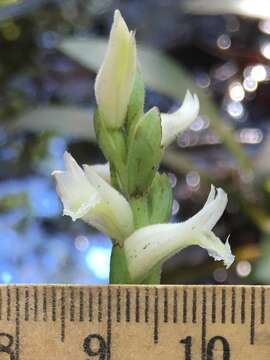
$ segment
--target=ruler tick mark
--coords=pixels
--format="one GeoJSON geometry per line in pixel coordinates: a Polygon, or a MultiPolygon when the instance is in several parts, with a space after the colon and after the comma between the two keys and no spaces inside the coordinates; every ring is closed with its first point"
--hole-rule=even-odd
{"type": "Polygon", "coordinates": [[[126,322],[130,322],[130,290],[128,289],[126,289],[126,322]]]}
{"type": "Polygon", "coordinates": [[[74,288],[71,287],[70,290],[70,321],[73,322],[75,321],[75,292],[74,288]]]}
{"type": "Polygon", "coordinates": [[[174,289],[173,296],[173,322],[176,323],[177,323],[178,313],[178,298],[177,289],[174,289]]]}
{"type": "Polygon", "coordinates": [[[35,285],[34,290],[34,321],[37,321],[38,319],[38,294],[39,296],[38,291],[38,289],[35,285]]]}
{"type": "Polygon", "coordinates": [[[234,324],[235,324],[235,316],[236,300],[236,290],[233,286],[232,288],[232,292],[231,305],[231,323],[234,324]]]}
{"type": "Polygon", "coordinates": [[[245,302],[246,304],[245,295],[246,289],[243,287],[241,290],[241,323],[244,324],[245,322],[245,302]]]}
{"type": "Polygon", "coordinates": [[[106,360],[110,360],[111,356],[111,347],[112,329],[112,323],[111,304],[111,290],[112,289],[108,288],[107,299],[107,355],[106,360]]]}
{"type": "Polygon", "coordinates": [[[145,322],[147,323],[149,320],[149,288],[145,288],[145,322]]]}
{"type": "Polygon", "coordinates": [[[29,320],[29,290],[27,287],[25,290],[25,297],[24,312],[24,320],[27,321],[29,320]]]}
{"type": "Polygon", "coordinates": [[[226,290],[224,289],[222,289],[221,302],[221,322],[224,324],[226,321],[226,290]]]}
{"type": "Polygon", "coordinates": [[[51,295],[52,309],[52,321],[56,321],[56,291],[55,287],[52,287],[51,291],[51,295]]]}
{"type": "Polygon", "coordinates": [[[121,292],[120,288],[117,288],[116,301],[116,320],[119,324],[121,320],[121,292]]]}
{"type": "Polygon", "coordinates": [[[264,324],[265,322],[265,300],[266,302],[265,295],[265,288],[263,287],[261,287],[261,324],[264,324]]]}
{"type": "Polygon", "coordinates": [[[79,296],[80,305],[79,310],[79,321],[82,322],[84,321],[84,295],[82,287],[81,289],[80,287],[79,296]]]}
{"type": "Polygon", "coordinates": [[[166,324],[168,321],[168,289],[166,288],[164,288],[164,300],[163,302],[164,314],[163,320],[166,324]]]}
{"type": "Polygon", "coordinates": [[[11,297],[10,288],[8,287],[6,288],[7,308],[7,321],[10,321],[11,315],[11,297]]]}
{"type": "Polygon", "coordinates": [[[216,323],[216,289],[214,286],[212,289],[212,323],[216,323]]]}
{"type": "Polygon", "coordinates": [[[187,306],[188,298],[188,294],[186,289],[184,289],[183,292],[183,323],[186,323],[187,321],[187,306]]]}
{"type": "Polygon", "coordinates": [[[194,287],[193,292],[192,308],[192,323],[196,323],[197,313],[197,291],[194,287]]]}
{"type": "Polygon", "coordinates": [[[99,288],[98,291],[98,322],[101,322],[102,320],[102,288],[99,288]]]}
{"type": "Polygon", "coordinates": [[[250,344],[252,345],[254,344],[255,336],[255,305],[256,307],[255,300],[256,302],[255,295],[255,289],[253,286],[251,289],[251,312],[250,329],[250,344]]]}
{"type": "Polygon", "coordinates": [[[20,346],[20,293],[19,288],[16,288],[16,305],[15,303],[16,311],[16,321],[15,319],[16,324],[16,328],[15,333],[16,331],[15,344],[15,354],[16,360],[19,360],[20,352],[19,354],[20,346]]]}
{"type": "Polygon", "coordinates": [[[88,295],[88,317],[89,321],[92,321],[93,319],[93,297],[91,288],[89,288],[88,295]]]}
{"type": "Polygon", "coordinates": [[[159,339],[159,315],[158,311],[159,305],[159,295],[157,287],[156,289],[155,287],[154,305],[154,343],[157,344],[159,339]]]}
{"type": "Polygon", "coordinates": [[[137,323],[140,322],[140,295],[139,288],[136,288],[136,298],[135,313],[135,319],[137,323]]]}
{"type": "Polygon", "coordinates": [[[202,302],[201,321],[202,332],[201,337],[201,348],[202,360],[206,360],[206,317],[207,301],[206,290],[207,289],[203,288],[202,293],[202,302]]]}
{"type": "Polygon", "coordinates": [[[64,342],[65,340],[65,336],[66,321],[65,313],[66,315],[65,306],[65,290],[63,287],[61,290],[61,342],[64,342]]]}
{"type": "Polygon", "coordinates": [[[43,290],[43,321],[45,321],[46,323],[47,319],[47,289],[44,285],[43,290]]]}

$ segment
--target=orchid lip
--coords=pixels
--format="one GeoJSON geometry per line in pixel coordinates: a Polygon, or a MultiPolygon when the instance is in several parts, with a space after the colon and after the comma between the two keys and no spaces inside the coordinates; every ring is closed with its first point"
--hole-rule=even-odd
{"type": "Polygon", "coordinates": [[[131,277],[136,281],[142,281],[145,275],[151,271],[158,263],[162,263],[169,258],[186,247],[193,245],[198,245],[208,251],[208,254],[216,260],[222,260],[227,268],[232,264],[234,260],[228,240],[224,243],[213,233],[212,229],[222,215],[227,203],[227,194],[221,189],[216,190],[212,186],[209,196],[202,210],[186,221],[180,223],[168,224],[158,224],[146,226],[137,230],[125,241],[124,245],[131,277]]]}

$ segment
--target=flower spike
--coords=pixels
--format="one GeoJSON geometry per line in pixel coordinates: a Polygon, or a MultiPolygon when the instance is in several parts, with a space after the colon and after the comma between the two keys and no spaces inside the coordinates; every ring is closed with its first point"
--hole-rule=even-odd
{"type": "Polygon", "coordinates": [[[53,172],[56,183],[57,191],[64,207],[63,214],[71,217],[73,221],[80,219],[111,237],[113,243],[110,264],[110,276],[109,280],[111,284],[143,283],[159,283],[161,267],[165,260],[190,245],[198,245],[206,250],[216,260],[222,260],[227,268],[234,260],[228,240],[224,243],[212,232],[213,228],[222,215],[227,205],[227,194],[220,188],[212,186],[204,206],[192,217],[184,222],[169,224],[172,211],[173,195],[169,175],[157,172],[166,147],[197,118],[199,111],[199,100],[196,94],[186,93],[181,107],[172,114],[162,114],[156,106],[145,113],[145,88],[143,78],[137,60],[135,33],[129,30],[119,10],[116,9],[105,56],[95,81],[95,94],[97,106],[94,112],[93,120],[97,143],[108,163],[104,164],[79,166],[69,153],[65,153],[64,158],[66,170],[53,172]]]}

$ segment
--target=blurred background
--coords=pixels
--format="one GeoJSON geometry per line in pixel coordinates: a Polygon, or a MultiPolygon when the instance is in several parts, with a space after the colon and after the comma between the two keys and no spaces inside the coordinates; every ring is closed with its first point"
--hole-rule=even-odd
{"type": "Polygon", "coordinates": [[[119,8],[131,29],[136,29],[140,62],[147,87],[146,110],[156,104],[162,112],[173,112],[181,103],[187,88],[199,95],[202,113],[186,132],[166,151],[161,170],[169,173],[174,191],[172,222],[185,220],[201,208],[208,194],[211,183],[224,188],[229,193],[229,203],[225,213],[216,228],[216,232],[224,241],[229,234],[236,261],[228,271],[219,263],[209,259],[205,251],[197,247],[189,247],[165,264],[162,283],[269,284],[270,280],[270,13],[269,0],[228,0],[221,2],[214,0],[117,0],[0,0],[0,283],[107,283],[111,241],[80,221],[72,222],[70,218],[62,216],[62,210],[50,172],[63,168],[63,152],[69,150],[79,163],[93,164],[105,161],[96,145],[92,124],[92,113],[95,105],[94,92],[94,78],[103,56],[115,8],[119,8]]]}

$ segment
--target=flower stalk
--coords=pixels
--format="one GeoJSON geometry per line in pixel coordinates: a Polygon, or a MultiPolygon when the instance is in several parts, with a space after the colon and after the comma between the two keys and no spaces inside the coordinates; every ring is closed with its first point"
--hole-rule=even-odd
{"type": "Polygon", "coordinates": [[[195,215],[185,222],[169,224],[172,207],[172,191],[168,175],[157,172],[165,149],[174,141],[178,134],[184,131],[196,118],[199,112],[199,98],[187,91],[182,106],[173,114],[161,114],[156,106],[144,113],[144,99],[145,95],[143,79],[137,65],[135,37],[134,32],[130,32],[118,9],[115,13],[107,50],[103,63],[96,77],[95,90],[97,106],[94,119],[97,142],[108,162],[107,164],[91,166],[85,164],[82,169],[67,152],[64,156],[66,170],[54,172],[58,192],[64,207],[64,215],[70,216],[72,220],[81,219],[111,237],[112,245],[110,283],[124,284],[131,283],[159,283],[162,265],[168,258],[189,245],[197,245],[207,250],[209,255],[216,260],[223,260],[226,267],[230,266],[234,259],[228,241],[224,244],[212,231],[215,225],[224,212],[227,202],[227,196],[223,190],[212,187],[204,207],[195,215]]]}

